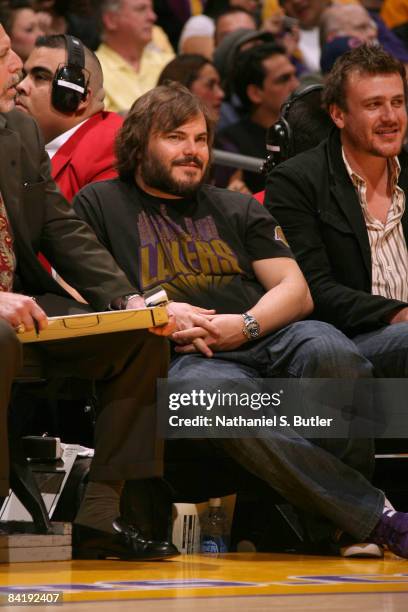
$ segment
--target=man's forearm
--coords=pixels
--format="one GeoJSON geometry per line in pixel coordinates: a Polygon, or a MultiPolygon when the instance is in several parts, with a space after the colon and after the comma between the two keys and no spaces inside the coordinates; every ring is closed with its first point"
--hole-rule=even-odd
{"type": "Polygon", "coordinates": [[[300,288],[298,282],[288,280],[269,290],[248,312],[255,317],[260,326],[261,336],[269,333],[308,316],[313,311],[313,303],[308,289],[305,283],[300,288]]]}

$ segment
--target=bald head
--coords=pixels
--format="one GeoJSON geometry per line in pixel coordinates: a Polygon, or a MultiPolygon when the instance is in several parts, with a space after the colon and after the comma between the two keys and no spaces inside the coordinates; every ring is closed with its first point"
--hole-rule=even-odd
{"type": "Polygon", "coordinates": [[[84,46],[85,64],[85,68],[88,72],[90,76],[89,79],[89,87],[93,96],[97,96],[103,89],[103,73],[102,68],[100,62],[98,58],[93,51],[84,46]]]}
{"type": "Polygon", "coordinates": [[[364,42],[374,42],[377,37],[377,28],[376,24],[368,12],[362,5],[356,4],[350,4],[348,5],[334,5],[325,9],[321,16],[320,27],[320,37],[321,45],[335,37],[342,36],[352,36],[357,38],[364,42]]]}

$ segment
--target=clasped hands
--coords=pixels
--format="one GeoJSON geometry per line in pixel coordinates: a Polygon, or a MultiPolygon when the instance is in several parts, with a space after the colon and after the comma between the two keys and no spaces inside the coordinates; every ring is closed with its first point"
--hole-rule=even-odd
{"type": "Polygon", "coordinates": [[[243,321],[241,315],[231,314],[223,314],[217,315],[215,309],[206,309],[180,302],[171,302],[167,307],[170,318],[170,324],[175,327],[168,336],[176,343],[176,352],[181,354],[199,352],[208,357],[212,357],[215,351],[234,350],[247,341],[242,331],[243,321]]]}

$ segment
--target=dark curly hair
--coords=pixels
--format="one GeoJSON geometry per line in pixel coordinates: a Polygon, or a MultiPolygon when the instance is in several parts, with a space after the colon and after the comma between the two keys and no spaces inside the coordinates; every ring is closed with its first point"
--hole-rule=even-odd
{"type": "Polygon", "coordinates": [[[208,146],[211,151],[214,131],[214,123],[210,112],[205,103],[195,96],[185,87],[179,83],[173,82],[167,85],[161,85],[149,91],[137,99],[132,106],[118,135],[115,143],[117,160],[116,166],[121,180],[133,180],[140,159],[146,152],[150,136],[154,133],[172,131],[198,115],[203,114],[206,122],[208,134],[208,146]]]}

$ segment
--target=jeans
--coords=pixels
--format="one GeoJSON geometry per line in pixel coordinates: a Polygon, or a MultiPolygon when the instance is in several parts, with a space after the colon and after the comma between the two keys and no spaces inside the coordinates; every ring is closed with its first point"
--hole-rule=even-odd
{"type": "MultiPolygon", "coordinates": [[[[325,532],[333,531],[336,526],[361,541],[370,534],[380,518],[384,505],[384,494],[370,483],[374,462],[374,446],[372,440],[350,439],[329,439],[313,441],[299,437],[289,437],[272,430],[268,438],[219,439],[214,442],[248,470],[265,481],[296,507],[313,516],[318,515],[327,519],[325,532]]],[[[302,321],[290,325],[239,350],[220,353],[209,359],[199,354],[192,354],[175,357],[170,365],[169,377],[193,381],[212,379],[232,381],[241,378],[281,377],[335,378],[353,379],[373,376],[373,367],[370,361],[363,356],[352,341],[331,325],[316,321],[302,321]]]]}
{"type": "Polygon", "coordinates": [[[404,378],[408,376],[408,321],[387,326],[367,333],[361,334],[353,338],[353,341],[362,355],[371,362],[374,368],[374,376],[388,378],[404,378]]]}

